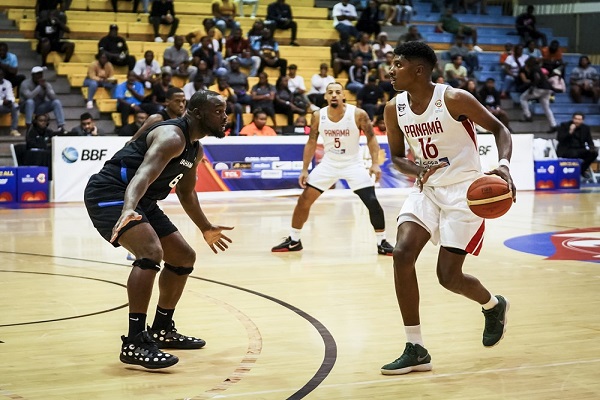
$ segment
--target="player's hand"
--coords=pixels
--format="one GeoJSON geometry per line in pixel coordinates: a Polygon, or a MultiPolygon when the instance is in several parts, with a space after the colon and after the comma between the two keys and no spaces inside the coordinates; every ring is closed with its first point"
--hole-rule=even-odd
{"type": "Polygon", "coordinates": [[[379,182],[379,181],[381,177],[381,169],[379,165],[377,164],[372,164],[369,170],[369,173],[370,175],[375,177],[375,182],[379,182]]]}
{"type": "Polygon", "coordinates": [[[508,185],[511,190],[512,194],[513,202],[516,203],[516,188],[514,183],[510,174],[509,168],[505,166],[499,166],[499,167],[495,169],[488,172],[485,172],[486,175],[496,175],[500,177],[507,182],[508,185]]]}
{"type": "Polygon", "coordinates": [[[422,192],[424,184],[428,181],[429,177],[435,173],[438,169],[448,166],[448,163],[444,162],[441,163],[436,165],[425,169],[423,174],[420,178],[418,175],[416,182],[417,186],[421,192],[422,192]]]}
{"type": "Polygon", "coordinates": [[[218,253],[217,248],[224,252],[228,247],[227,242],[232,243],[231,239],[222,233],[223,230],[232,230],[234,227],[228,227],[216,225],[212,225],[209,229],[203,232],[203,236],[205,240],[213,252],[216,254],[218,253]]]}
{"type": "Polygon", "coordinates": [[[136,220],[141,220],[142,216],[133,210],[124,210],[121,215],[119,219],[113,228],[110,243],[114,242],[122,228],[126,226],[130,222],[136,220]]]}
{"type": "Polygon", "coordinates": [[[302,170],[298,179],[299,184],[302,189],[306,188],[308,180],[308,171],[302,170]]]}

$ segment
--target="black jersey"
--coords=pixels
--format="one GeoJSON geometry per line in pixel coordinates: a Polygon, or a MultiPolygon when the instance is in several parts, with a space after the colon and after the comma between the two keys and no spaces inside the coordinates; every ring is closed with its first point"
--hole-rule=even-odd
{"type": "Polygon", "coordinates": [[[186,145],[181,155],[171,160],[154,182],[151,183],[144,195],[145,198],[156,200],[161,200],[167,197],[167,196],[184,174],[194,167],[195,160],[198,154],[200,145],[198,141],[191,143],[188,131],[188,121],[182,117],[161,122],[153,125],[138,138],[121,149],[109,160],[105,164],[101,171],[97,175],[101,178],[105,178],[113,184],[121,185],[124,190],[142,163],[148,149],[147,142],[147,136],[151,130],[159,126],[170,125],[178,126],[184,133],[186,141],[186,145]]]}
{"type": "Polygon", "coordinates": [[[168,113],[166,109],[163,108],[163,109],[158,112],[158,114],[162,116],[164,122],[165,121],[170,120],[171,118],[168,113]]]}

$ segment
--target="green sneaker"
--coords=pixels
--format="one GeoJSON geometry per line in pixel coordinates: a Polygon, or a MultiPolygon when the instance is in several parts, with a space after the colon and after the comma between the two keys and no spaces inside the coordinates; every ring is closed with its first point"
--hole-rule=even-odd
{"type": "Polygon", "coordinates": [[[493,308],[489,310],[482,310],[485,317],[485,326],[483,334],[483,345],[487,347],[491,347],[497,344],[504,336],[505,330],[506,332],[507,319],[506,315],[510,307],[508,300],[502,296],[497,295],[495,296],[498,300],[498,304],[493,308]]]}
{"type": "Polygon", "coordinates": [[[406,343],[405,349],[402,355],[397,359],[391,363],[384,365],[381,369],[381,373],[384,375],[400,375],[409,373],[415,371],[423,372],[432,370],[431,357],[425,348],[418,344],[406,343]]]}

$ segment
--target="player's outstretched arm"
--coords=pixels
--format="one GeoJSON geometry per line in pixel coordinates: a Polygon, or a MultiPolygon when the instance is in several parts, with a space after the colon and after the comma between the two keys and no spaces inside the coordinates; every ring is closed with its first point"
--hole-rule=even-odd
{"type": "MultiPolygon", "coordinates": [[[[512,141],[510,131],[493,115],[471,94],[461,89],[454,89],[448,88],[445,94],[445,102],[449,112],[456,120],[466,117],[476,124],[489,131],[494,135],[496,144],[498,151],[499,160],[505,160],[510,161],[512,154],[512,141]]],[[[499,176],[507,182],[513,193],[513,201],[516,201],[516,189],[507,165],[501,165],[487,174],[494,174],[499,176]]]]}
{"type": "Polygon", "coordinates": [[[381,173],[379,155],[380,147],[374,134],[371,120],[365,110],[357,108],[355,114],[356,123],[360,130],[362,130],[367,138],[367,144],[370,154],[372,160],[372,164],[369,171],[370,175],[375,177],[375,181],[378,182],[381,177],[381,173]]]}
{"type": "Polygon", "coordinates": [[[307,181],[309,173],[308,172],[308,168],[314,156],[316,150],[318,135],[319,137],[319,118],[320,114],[319,110],[313,112],[309,136],[303,152],[303,167],[300,175],[298,179],[299,184],[302,188],[306,188],[307,181]]]}
{"type": "Polygon", "coordinates": [[[196,173],[198,164],[202,161],[203,155],[200,151],[193,166],[179,181],[176,186],[176,193],[181,203],[183,208],[186,213],[194,223],[201,231],[206,242],[214,253],[218,253],[218,249],[224,252],[228,247],[227,242],[232,243],[231,239],[222,233],[223,230],[232,230],[234,227],[228,227],[211,224],[204,213],[199,202],[195,187],[197,177],[196,173]]]}

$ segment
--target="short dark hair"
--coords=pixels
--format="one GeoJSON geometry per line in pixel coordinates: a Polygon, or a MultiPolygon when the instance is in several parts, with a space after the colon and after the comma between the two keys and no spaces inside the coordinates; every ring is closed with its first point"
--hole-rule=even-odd
{"type": "Polygon", "coordinates": [[[219,97],[219,94],[216,92],[208,90],[200,89],[194,93],[188,103],[188,110],[192,110],[196,108],[200,108],[211,101],[211,99],[219,97]]]}
{"type": "Polygon", "coordinates": [[[88,112],[85,112],[80,115],[80,121],[83,121],[88,119],[92,119],[92,115],[88,112]]]}
{"type": "Polygon", "coordinates": [[[267,112],[261,108],[259,107],[254,110],[252,114],[253,114],[253,119],[257,117],[260,114],[265,114],[263,115],[268,116],[267,112]]]}
{"type": "Polygon", "coordinates": [[[490,77],[486,79],[486,82],[495,82],[495,79],[491,77],[490,77]]]}
{"type": "Polygon", "coordinates": [[[414,41],[409,41],[411,42],[406,42],[399,45],[394,49],[394,54],[401,56],[405,56],[403,57],[410,61],[417,59],[422,61],[428,65],[432,71],[437,62],[437,57],[435,53],[431,47],[426,44],[422,42],[414,41]]]}
{"type": "Polygon", "coordinates": [[[177,87],[172,87],[168,89],[166,93],[166,97],[167,99],[171,99],[173,96],[174,95],[178,93],[184,93],[182,89],[177,87]]]}
{"type": "Polygon", "coordinates": [[[574,112],[572,116],[574,117],[578,115],[579,115],[583,118],[581,119],[585,119],[585,114],[582,112],[574,112]]]}

